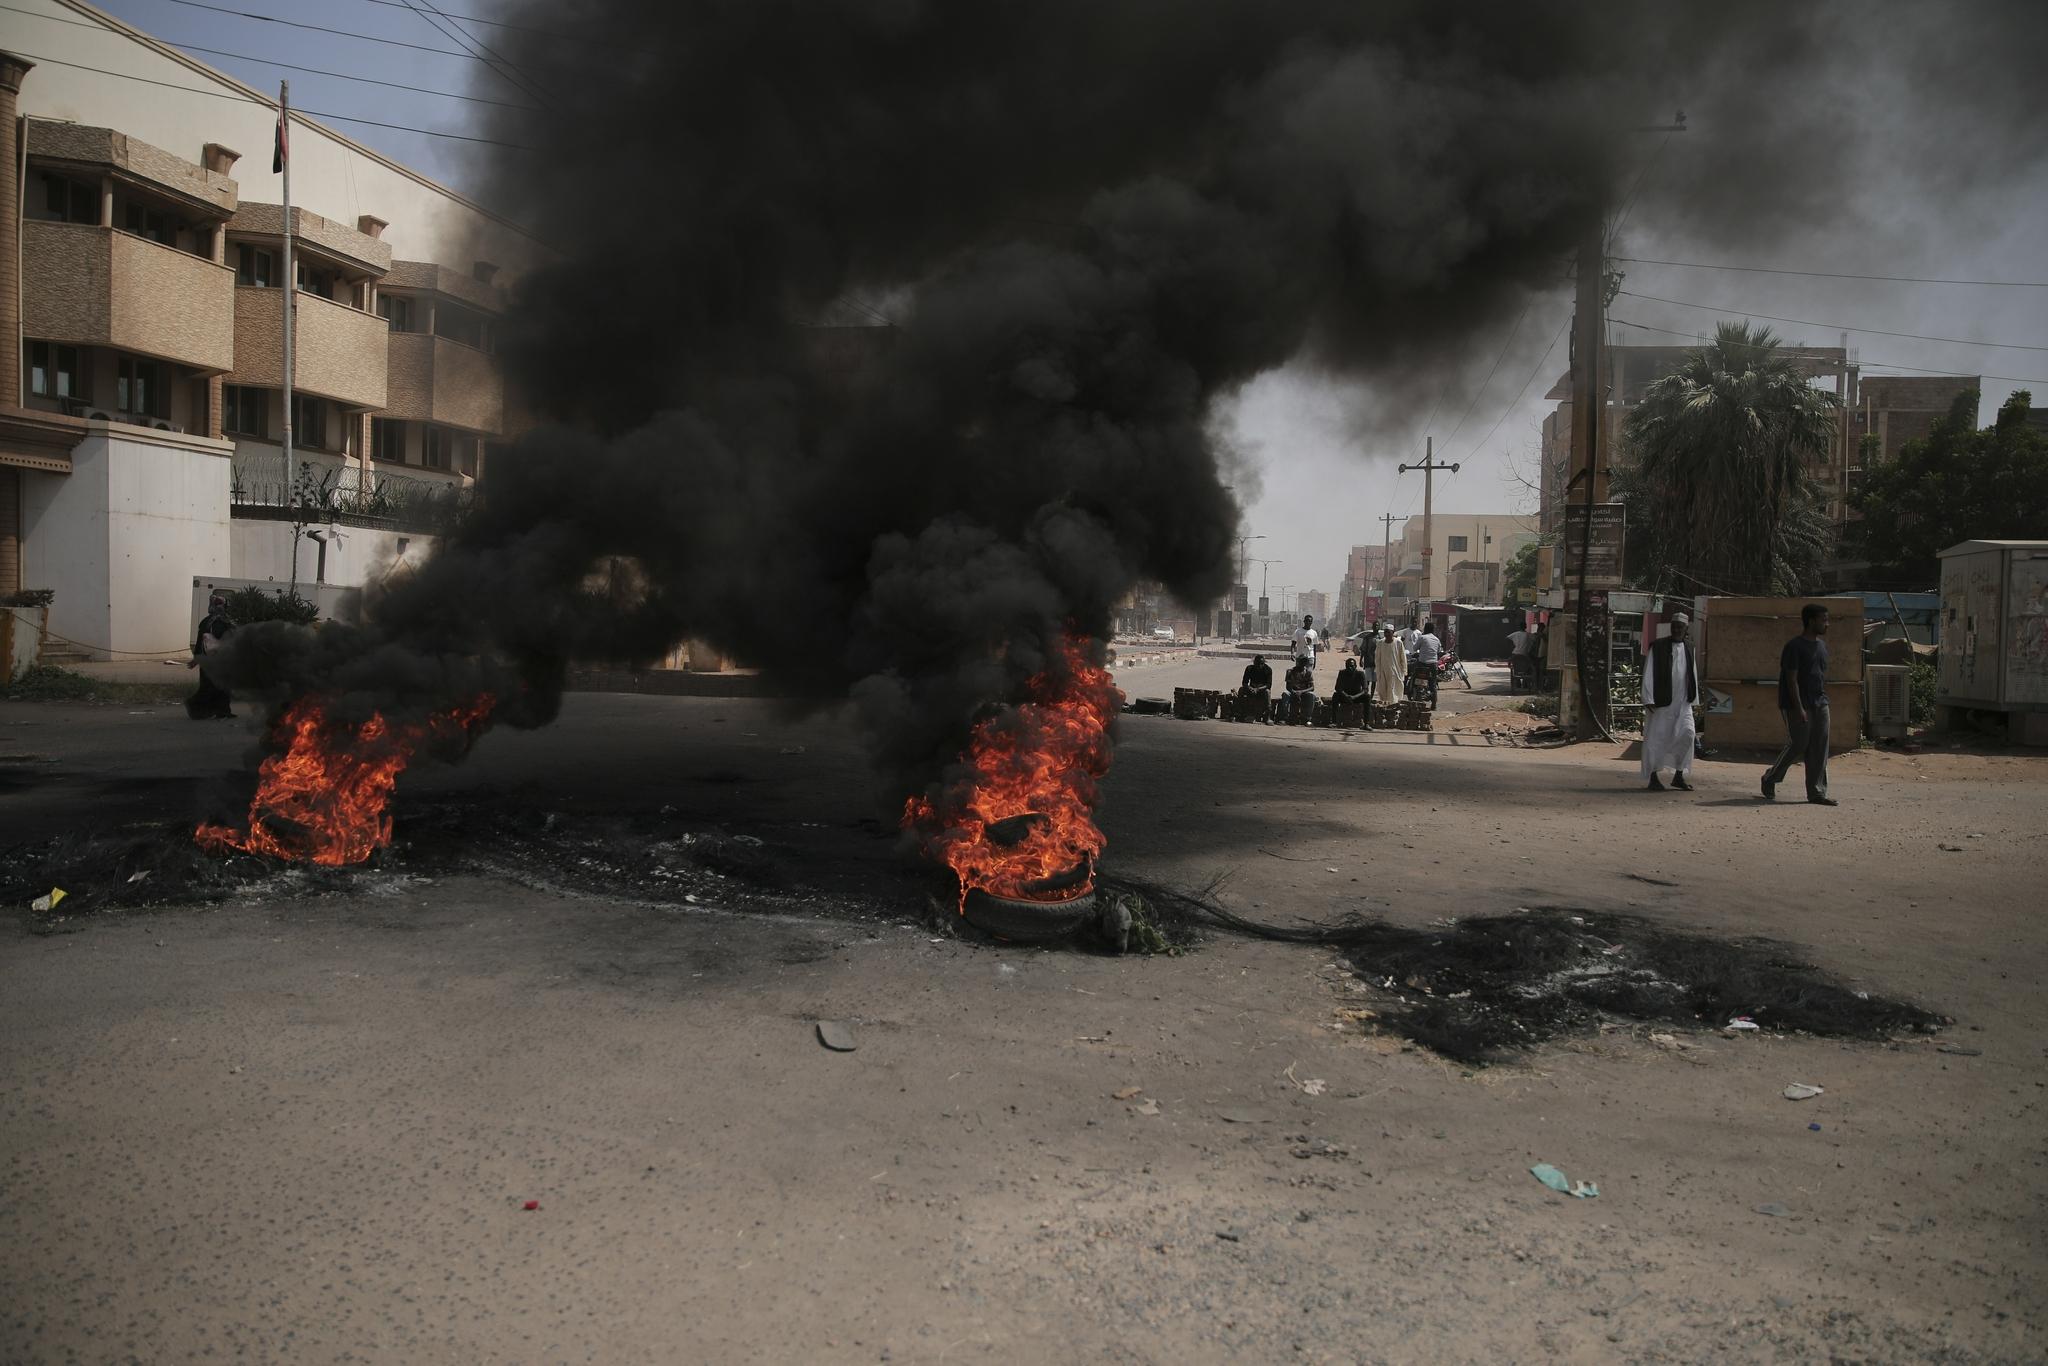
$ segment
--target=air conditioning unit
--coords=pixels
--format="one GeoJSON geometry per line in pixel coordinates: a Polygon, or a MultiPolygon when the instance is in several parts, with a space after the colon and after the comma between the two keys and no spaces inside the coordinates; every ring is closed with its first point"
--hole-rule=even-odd
{"type": "Polygon", "coordinates": [[[1910,705],[1910,665],[1866,665],[1864,689],[1865,717],[1869,735],[1874,739],[1904,739],[1908,732],[1910,705]]]}

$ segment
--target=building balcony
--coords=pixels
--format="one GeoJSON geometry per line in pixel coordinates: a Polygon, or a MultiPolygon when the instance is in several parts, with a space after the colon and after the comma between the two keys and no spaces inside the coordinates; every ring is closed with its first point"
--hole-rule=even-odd
{"type": "Polygon", "coordinates": [[[299,456],[288,464],[279,448],[259,446],[237,449],[231,467],[231,515],[239,518],[300,521],[332,521],[434,534],[447,532],[473,506],[474,490],[459,481],[364,470],[348,460],[329,456],[299,456]]]}
{"type": "Polygon", "coordinates": [[[29,220],[21,223],[23,330],[26,336],[60,342],[103,346],[175,362],[206,373],[221,373],[235,365],[238,320],[233,273],[223,265],[133,234],[98,225],[29,220]]]}
{"type": "MultiPolygon", "coordinates": [[[[298,290],[294,330],[294,389],[358,408],[382,409],[387,392],[387,325],[380,317],[298,290]]],[[[282,294],[278,289],[238,286],[234,288],[233,371],[228,377],[230,383],[274,389],[282,386],[282,294]]]]}
{"type": "Polygon", "coordinates": [[[388,333],[388,383],[383,415],[396,419],[449,426],[490,436],[501,436],[506,431],[503,375],[497,359],[487,353],[442,337],[424,333],[388,333]]]}

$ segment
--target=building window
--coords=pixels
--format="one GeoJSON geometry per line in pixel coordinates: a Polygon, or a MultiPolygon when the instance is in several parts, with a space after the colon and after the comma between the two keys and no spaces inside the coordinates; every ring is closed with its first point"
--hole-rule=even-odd
{"type": "Polygon", "coordinates": [[[377,461],[400,464],[405,463],[405,424],[402,420],[372,417],[372,457],[377,461]]]}
{"type": "Polygon", "coordinates": [[[480,350],[490,351],[490,329],[485,319],[479,314],[444,302],[435,309],[434,331],[436,335],[480,350]]]}
{"type": "Polygon", "coordinates": [[[116,408],[125,413],[144,417],[165,418],[169,417],[169,397],[160,363],[142,358],[123,355],[118,358],[116,408]]]}
{"type": "Polygon", "coordinates": [[[237,285],[266,288],[276,287],[278,280],[275,255],[270,250],[239,242],[235,247],[237,285]]]}
{"type": "Polygon", "coordinates": [[[35,396],[57,399],[85,399],[78,347],[32,340],[28,345],[29,391],[35,396]]]}
{"type": "Polygon", "coordinates": [[[332,300],[337,297],[336,292],[339,279],[335,271],[310,264],[301,257],[293,262],[298,290],[332,300]]]}
{"type": "Polygon", "coordinates": [[[131,200],[123,204],[122,226],[126,231],[170,247],[177,247],[179,223],[163,210],[131,200]]]}
{"type": "Polygon", "coordinates": [[[1448,544],[1447,549],[1449,553],[1468,553],[1469,538],[1465,536],[1453,535],[1448,537],[1448,544]]]}
{"type": "Polygon", "coordinates": [[[255,387],[227,385],[223,387],[223,431],[227,434],[269,439],[269,428],[267,417],[267,391],[255,387]]]}
{"type": "Polygon", "coordinates": [[[97,186],[54,174],[43,174],[42,178],[42,195],[30,195],[32,216],[47,221],[95,224],[100,223],[100,192],[97,186]]]}
{"type": "Polygon", "coordinates": [[[377,311],[389,324],[389,331],[396,333],[410,333],[415,332],[413,299],[406,297],[380,293],[377,302],[377,311]]]}
{"type": "Polygon", "coordinates": [[[423,456],[422,463],[425,467],[440,470],[447,470],[450,466],[452,439],[453,434],[445,429],[431,426],[424,429],[422,446],[423,456]]]}
{"type": "Polygon", "coordinates": [[[294,393],[292,401],[292,422],[295,447],[319,449],[326,449],[326,403],[315,396],[294,393]]]}

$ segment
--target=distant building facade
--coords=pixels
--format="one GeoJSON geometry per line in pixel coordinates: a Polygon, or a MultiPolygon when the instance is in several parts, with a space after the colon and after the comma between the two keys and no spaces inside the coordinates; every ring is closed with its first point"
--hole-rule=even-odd
{"type": "Polygon", "coordinates": [[[281,184],[269,168],[276,102],[78,0],[26,0],[43,64],[0,54],[0,148],[21,175],[0,212],[0,257],[20,260],[18,283],[0,296],[0,590],[51,588],[50,631],[70,642],[58,655],[93,659],[168,652],[188,641],[194,578],[359,585],[421,553],[520,421],[494,352],[506,281],[545,254],[513,225],[420,174],[297,115],[291,126],[293,271],[284,280],[281,184]],[[288,296],[294,312],[293,395],[283,400],[283,311],[288,296]],[[287,467],[281,440],[289,418],[297,458],[287,467]]]}

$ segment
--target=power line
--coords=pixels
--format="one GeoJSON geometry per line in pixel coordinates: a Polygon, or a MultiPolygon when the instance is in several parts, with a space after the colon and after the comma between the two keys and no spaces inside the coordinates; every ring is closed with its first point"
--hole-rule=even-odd
{"type": "Polygon", "coordinates": [[[522,71],[503,58],[479,39],[473,38],[450,21],[428,0],[403,0],[407,8],[482,62],[494,73],[532,99],[544,104],[548,102],[547,92],[522,71]]]}
{"type": "Polygon", "coordinates": [[[187,43],[172,43],[183,50],[324,76],[342,80],[397,89],[462,101],[520,110],[538,110],[537,105],[503,101],[364,77],[281,62],[274,59],[229,52],[187,43]]]}
{"type": "Polygon", "coordinates": [[[1943,337],[1764,314],[1750,310],[1736,309],[1665,298],[1621,290],[1619,294],[1638,299],[1730,315],[1740,314],[1745,316],[1828,329],[1991,349],[2016,349],[2048,353],[2048,345],[2005,343],[1943,337]]]}
{"type": "MultiPolygon", "coordinates": [[[[529,109],[535,107],[347,74],[202,46],[197,44],[164,39],[169,44],[182,50],[350,81],[387,87],[469,102],[519,109],[529,109]]],[[[0,10],[84,28],[112,36],[119,36],[101,24],[31,11],[10,5],[0,4],[0,10]]]]}
{"type": "Polygon", "coordinates": [[[1648,264],[1680,268],[1866,281],[2006,288],[2048,288],[2048,281],[2000,281],[1929,277],[1904,277],[1887,275],[1796,270],[1720,263],[1702,263],[1616,256],[1611,259],[1634,264],[1648,264]]]}
{"type": "Polygon", "coordinates": [[[205,3],[201,0],[169,0],[173,3],[247,19],[364,41],[481,62],[485,60],[470,53],[455,49],[435,47],[364,34],[348,30],[338,29],[205,3]]]}
{"type": "MultiPolygon", "coordinates": [[[[1904,370],[1933,375],[1954,376],[1953,369],[1939,369],[1871,359],[1859,361],[1860,369],[1876,368],[1904,370]]],[[[1694,340],[1710,342],[1718,338],[1610,317],[1613,324],[1694,340]]],[[[2048,391],[2048,380],[1979,373],[1976,378],[1997,380],[2018,385],[2037,385],[2048,391]]]]}
{"type": "MultiPolygon", "coordinates": [[[[477,16],[439,11],[444,17],[453,20],[536,34],[548,37],[590,41],[589,36],[560,30],[547,29],[477,16]]],[[[364,0],[365,3],[400,9],[411,8],[402,0],[364,0]]]]}
{"type": "Polygon", "coordinates": [[[1484,437],[1474,444],[1471,452],[1475,455],[1480,453],[1512,412],[1520,403],[1530,387],[1542,372],[1557,344],[1563,337],[1572,320],[1568,316],[1554,335],[1549,345],[1515,396],[1503,410],[1502,414],[1484,437]]]}
{"type": "MultiPolygon", "coordinates": [[[[276,106],[270,102],[234,92],[182,85],[127,73],[20,52],[20,55],[38,63],[71,68],[178,91],[246,103],[274,111],[276,106]]],[[[521,150],[534,150],[530,146],[470,135],[433,130],[295,106],[292,112],[309,117],[360,124],[444,139],[470,142],[521,150]]]]}

